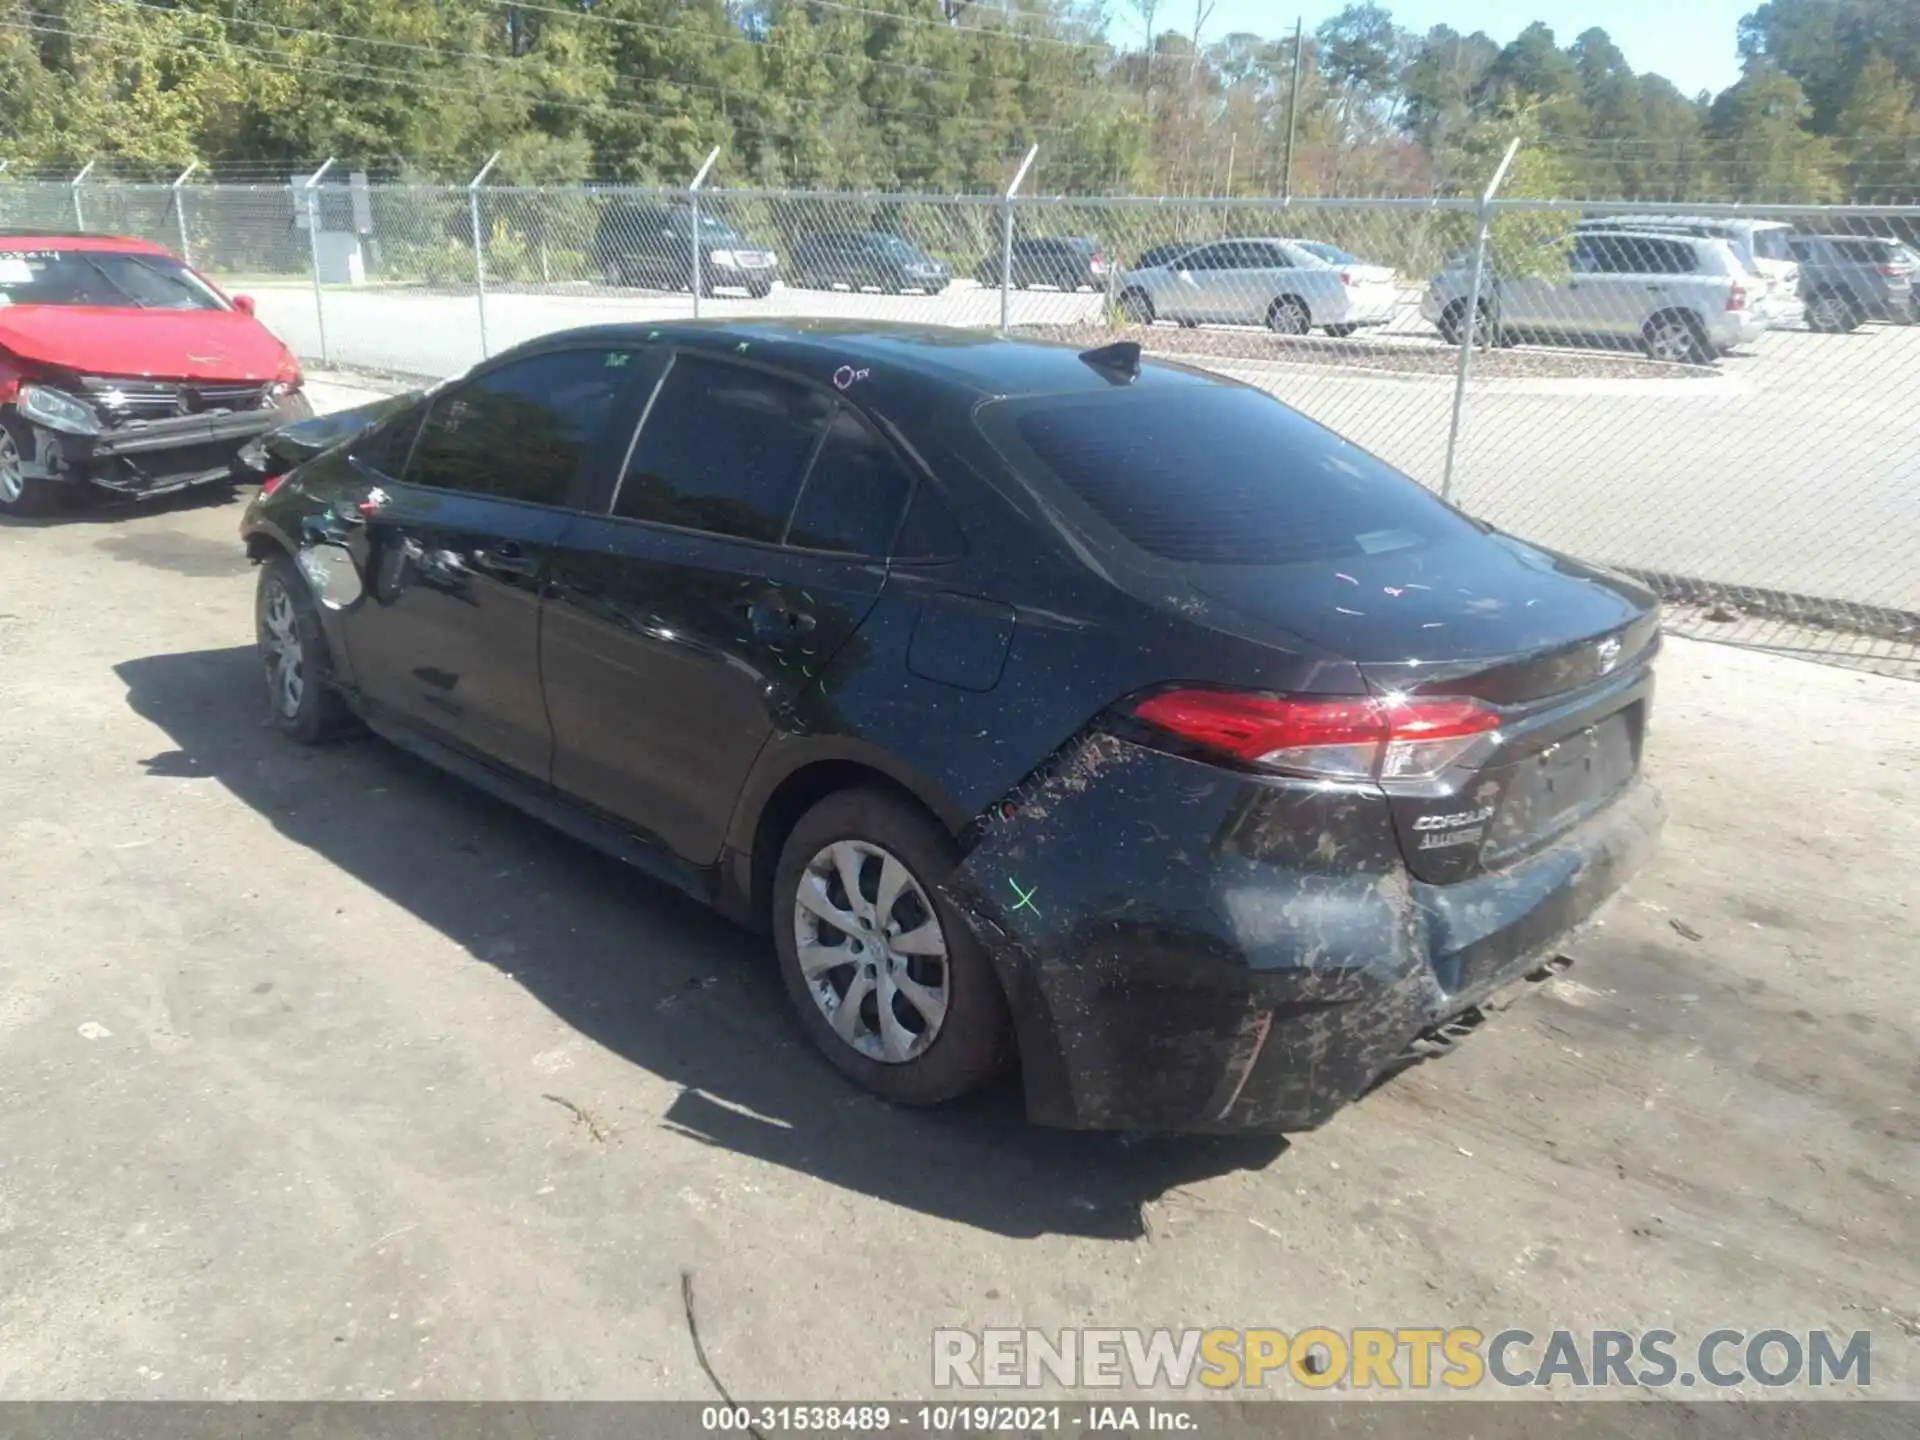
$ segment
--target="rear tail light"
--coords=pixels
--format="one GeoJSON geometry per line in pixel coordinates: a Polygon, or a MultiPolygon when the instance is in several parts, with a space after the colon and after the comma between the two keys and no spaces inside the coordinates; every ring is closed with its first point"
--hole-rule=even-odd
{"type": "Polygon", "coordinates": [[[1430,780],[1461,761],[1476,758],[1499,743],[1499,714],[1472,700],[1355,697],[1287,698],[1224,691],[1176,690],[1151,697],[1134,707],[1135,717],[1193,745],[1247,764],[1286,773],[1341,780],[1430,780]]]}
{"type": "Polygon", "coordinates": [[[1880,275],[1891,277],[1906,277],[1910,272],[1907,266],[1889,264],[1878,267],[1880,275]]]}
{"type": "Polygon", "coordinates": [[[1726,310],[1730,312],[1743,310],[1747,308],[1748,298],[1746,288],[1736,283],[1730,289],[1726,303],[1726,310]]]}
{"type": "Polygon", "coordinates": [[[266,475],[262,480],[260,486],[260,493],[262,497],[270,497],[283,485],[287,478],[287,472],[266,475]]]}
{"type": "Polygon", "coordinates": [[[1355,282],[1350,271],[1344,270],[1340,272],[1340,283],[1345,287],[1349,287],[1354,286],[1355,282]]]}

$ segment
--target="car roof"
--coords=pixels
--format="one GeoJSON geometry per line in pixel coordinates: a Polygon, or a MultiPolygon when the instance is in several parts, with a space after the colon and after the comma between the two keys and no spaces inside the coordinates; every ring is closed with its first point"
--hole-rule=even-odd
{"type": "Polygon", "coordinates": [[[1637,229],[1626,226],[1615,228],[1582,228],[1582,238],[1616,238],[1655,239],[1677,243],[1703,245],[1723,245],[1727,243],[1722,237],[1694,235],[1655,229],[1637,229]]]}
{"type": "Polygon", "coordinates": [[[1638,226],[1663,226],[1676,225],[1723,226],[1733,229],[1791,229],[1789,222],[1749,217],[1729,216],[1701,216],[1678,214],[1611,216],[1585,219],[1578,223],[1582,228],[1618,226],[1629,230],[1638,226]]]}
{"type": "MultiPolygon", "coordinates": [[[[772,318],[766,319],[599,325],[552,333],[496,356],[494,361],[570,343],[666,344],[723,358],[763,362],[794,373],[830,380],[841,370],[866,371],[843,389],[868,382],[884,392],[905,377],[980,399],[1111,390],[1116,377],[1081,358],[1086,347],[999,337],[987,331],[924,324],[857,319],[772,318]]],[[[1132,386],[1144,389],[1190,386],[1244,388],[1238,381],[1190,366],[1142,355],[1132,386]]]]}
{"type": "Polygon", "coordinates": [[[52,246],[68,250],[125,251],[148,254],[171,254],[165,247],[144,239],[93,232],[44,229],[11,228],[0,230],[0,251],[30,250],[52,246]]]}

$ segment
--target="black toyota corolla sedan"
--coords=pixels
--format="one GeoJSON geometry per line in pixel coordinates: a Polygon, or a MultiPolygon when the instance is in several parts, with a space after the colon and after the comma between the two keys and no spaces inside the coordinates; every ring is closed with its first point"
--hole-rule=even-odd
{"type": "Polygon", "coordinates": [[[771,935],[800,1024],[834,1066],[880,1097],[920,1105],[963,1095],[1017,1063],[1034,1120],[1062,1126],[1197,1130],[1310,1128],[1443,1036],[1487,994],[1541,965],[1649,855],[1663,816],[1640,772],[1659,630],[1655,599],[1637,585],[1494,531],[1263,392],[1114,345],[1085,352],[936,328],[771,321],[598,328],[551,334],[421,396],[369,411],[362,429],[266,480],[242,527],[259,575],[258,639],[274,720],[297,741],[315,742],[352,720],[771,935]]]}

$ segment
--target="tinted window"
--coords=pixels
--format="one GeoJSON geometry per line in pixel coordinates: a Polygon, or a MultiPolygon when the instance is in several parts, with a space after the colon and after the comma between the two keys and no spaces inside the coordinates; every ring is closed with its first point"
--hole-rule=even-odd
{"type": "Polygon", "coordinates": [[[1319,242],[1302,242],[1300,247],[1315,257],[1330,264],[1343,265],[1363,263],[1357,257],[1334,246],[1319,242]]]}
{"type": "Polygon", "coordinates": [[[1788,261],[1794,258],[1788,242],[1788,232],[1778,229],[1756,229],[1752,235],[1752,248],[1756,257],[1769,260],[1788,261]]]}
{"type": "Polygon", "coordinates": [[[546,505],[563,504],[583,458],[604,435],[629,371],[631,351],[588,349],[556,352],[510,363],[435,397],[404,479],[412,483],[546,505]]]}
{"type": "Polygon", "coordinates": [[[172,256],[86,250],[38,249],[0,252],[0,304],[191,310],[219,310],[227,307],[221,297],[172,256]]]}
{"type": "Polygon", "coordinates": [[[654,400],[618,490],[614,512],[620,516],[758,541],[777,542],[784,532],[806,462],[834,403],[812,387],[746,367],[682,354],[677,356],[654,400]]]}
{"type": "Polygon", "coordinates": [[[1124,392],[1031,402],[1015,411],[1011,431],[1067,488],[1122,537],[1151,554],[1173,561],[1223,565],[1277,564],[1383,552],[1477,533],[1473,527],[1404,475],[1260,392],[1231,388],[1183,388],[1157,393],[1124,392]]]}
{"type": "Polygon", "coordinates": [[[401,479],[412,448],[428,410],[428,404],[422,403],[376,427],[351,447],[350,454],[357,460],[391,479],[401,479]]]}
{"type": "Polygon", "coordinates": [[[1876,264],[1892,260],[1894,248],[1893,242],[1876,239],[1840,239],[1833,242],[1834,247],[1846,260],[1876,264]]]}
{"type": "Polygon", "coordinates": [[[796,547],[877,556],[886,556],[913,484],[890,446],[851,410],[837,409],[807,479],[786,539],[796,547]]]}

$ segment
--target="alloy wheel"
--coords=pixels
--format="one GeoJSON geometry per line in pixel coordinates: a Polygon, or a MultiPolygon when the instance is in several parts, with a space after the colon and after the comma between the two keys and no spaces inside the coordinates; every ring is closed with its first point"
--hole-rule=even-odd
{"type": "Polygon", "coordinates": [[[1696,343],[1692,331],[1684,322],[1674,319],[1664,319],[1655,323],[1649,333],[1648,346],[1652,359],[1668,363],[1685,363],[1694,358],[1696,343]]]}
{"type": "Polygon", "coordinates": [[[927,893],[903,861],[877,844],[845,838],[823,847],[806,865],[796,891],[793,914],[797,959],[810,996],[841,1041],[870,1060],[902,1065],[923,1055],[942,1030],[950,997],[948,947],[940,919],[927,893]]]}
{"type": "Polygon", "coordinates": [[[293,599],[282,582],[272,580],[261,616],[261,640],[270,702],[278,713],[290,720],[298,716],[304,695],[304,673],[302,647],[293,599]]]}
{"type": "Polygon", "coordinates": [[[26,492],[26,481],[23,458],[11,432],[0,425],[0,504],[19,505],[26,492]]]}
{"type": "Polygon", "coordinates": [[[1849,318],[1845,303],[1836,295],[1820,295],[1813,303],[1811,318],[1812,329],[1835,331],[1845,329],[1849,318]]]}
{"type": "Polygon", "coordinates": [[[1289,336],[1304,336],[1310,328],[1310,317],[1297,301],[1283,300],[1274,302],[1268,313],[1268,326],[1274,333],[1289,336]]]}

